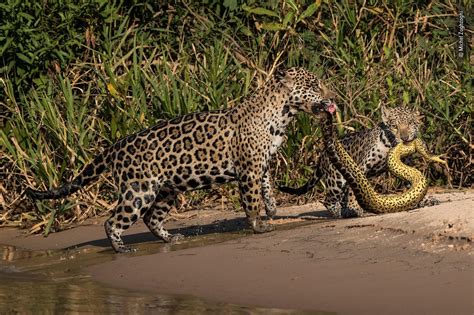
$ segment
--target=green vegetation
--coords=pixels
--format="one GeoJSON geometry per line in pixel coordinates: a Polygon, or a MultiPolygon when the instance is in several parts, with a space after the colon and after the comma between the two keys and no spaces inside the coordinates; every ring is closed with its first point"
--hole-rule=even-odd
{"type": "MultiPolygon", "coordinates": [[[[123,136],[152,125],[158,120],[189,112],[231,107],[262,83],[280,66],[303,66],[319,74],[338,95],[337,102],[342,110],[343,130],[370,126],[379,121],[379,105],[396,106],[407,105],[416,107],[427,116],[423,136],[432,152],[447,154],[450,171],[430,168],[429,176],[438,184],[447,184],[456,187],[471,186],[473,170],[470,160],[473,93],[472,75],[467,46],[462,59],[458,55],[458,9],[453,2],[427,1],[315,1],[293,0],[278,1],[226,0],[222,2],[208,1],[154,1],[60,0],[54,1],[8,0],[0,3],[0,224],[27,224],[33,231],[48,230],[58,224],[76,221],[109,209],[113,198],[110,179],[105,176],[84,193],[66,200],[33,204],[20,195],[26,187],[51,188],[70,179],[105,146],[123,136]]],[[[277,181],[302,181],[317,152],[319,131],[314,119],[301,114],[289,130],[288,143],[280,150],[274,166],[277,181]]],[[[465,23],[464,40],[472,36],[472,29],[465,23]]]]}

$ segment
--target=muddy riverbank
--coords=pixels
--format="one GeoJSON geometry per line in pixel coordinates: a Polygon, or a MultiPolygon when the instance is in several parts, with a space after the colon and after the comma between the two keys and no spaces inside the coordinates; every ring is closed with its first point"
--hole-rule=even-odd
{"type": "Polygon", "coordinates": [[[10,251],[3,250],[2,270],[33,272],[42,268],[22,269],[14,253],[27,249],[31,253],[49,251],[55,254],[43,257],[38,265],[61,261],[61,257],[74,256],[74,274],[106,287],[149,297],[161,295],[186,296],[202,300],[201,305],[245,305],[250,310],[256,307],[278,309],[336,312],[343,314],[420,314],[471,314],[474,307],[474,259],[472,241],[474,234],[474,191],[436,194],[441,201],[440,205],[407,212],[342,220],[330,220],[320,203],[280,209],[277,231],[257,236],[246,230],[242,213],[216,210],[199,211],[185,213],[191,218],[170,222],[167,226],[188,236],[182,243],[174,245],[159,243],[140,222],[130,230],[124,241],[140,249],[137,254],[117,255],[112,253],[104,234],[101,220],[94,220],[75,228],[50,235],[47,239],[40,236],[26,236],[16,229],[0,229],[0,243],[11,246],[10,251]],[[301,216],[314,216],[315,220],[301,220],[301,216]]]}

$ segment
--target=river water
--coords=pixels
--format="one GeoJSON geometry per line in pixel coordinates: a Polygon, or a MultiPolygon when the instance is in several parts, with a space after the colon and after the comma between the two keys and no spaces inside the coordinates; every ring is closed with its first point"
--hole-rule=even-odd
{"type": "MultiPolygon", "coordinates": [[[[56,250],[28,250],[6,245],[0,245],[0,314],[21,313],[91,313],[95,314],[108,313],[121,313],[200,314],[206,313],[211,314],[221,313],[232,314],[289,314],[297,312],[290,310],[269,309],[215,302],[205,300],[191,296],[159,295],[147,292],[136,292],[107,286],[95,281],[83,272],[84,268],[107,261],[115,259],[116,255],[110,250],[91,248],[56,250]]],[[[219,242],[242,236],[234,233],[227,233],[216,236],[196,237],[181,245],[169,246],[165,244],[144,244],[139,247],[140,255],[164,250],[176,250],[192,246],[201,246],[206,243],[213,242],[219,242]]]]}

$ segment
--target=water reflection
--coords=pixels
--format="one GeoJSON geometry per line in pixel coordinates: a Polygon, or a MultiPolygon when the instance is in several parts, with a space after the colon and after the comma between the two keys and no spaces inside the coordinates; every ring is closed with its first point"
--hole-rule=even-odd
{"type": "MultiPolygon", "coordinates": [[[[191,314],[214,313],[239,314],[289,314],[294,312],[290,310],[268,309],[213,302],[189,296],[159,295],[143,292],[137,292],[105,286],[80,273],[85,267],[111,260],[116,259],[117,255],[113,254],[111,250],[98,248],[87,248],[68,250],[55,250],[31,251],[9,246],[0,245],[0,314],[11,313],[95,313],[154,313],[191,314]]],[[[139,245],[139,256],[156,252],[178,250],[191,247],[202,246],[211,243],[216,243],[245,236],[241,233],[223,233],[189,238],[185,243],[175,245],[151,243],[139,245]]]]}
{"type": "Polygon", "coordinates": [[[265,314],[269,312],[276,313],[292,313],[290,311],[255,308],[222,303],[214,303],[191,297],[182,297],[161,295],[157,296],[145,293],[132,292],[125,290],[104,287],[86,278],[75,278],[59,280],[25,273],[12,273],[0,272],[0,313],[61,313],[77,314],[86,312],[95,314],[110,313],[150,313],[154,312],[179,314],[202,313],[234,313],[238,314],[253,313],[265,314]]]}

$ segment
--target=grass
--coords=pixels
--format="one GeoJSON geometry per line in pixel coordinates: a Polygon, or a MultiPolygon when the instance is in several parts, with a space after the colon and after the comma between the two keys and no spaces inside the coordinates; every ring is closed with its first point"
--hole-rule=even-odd
{"type": "MultiPolygon", "coordinates": [[[[220,4],[170,2],[151,6],[137,0],[126,4],[100,1],[83,1],[77,8],[65,0],[63,4],[70,14],[58,27],[62,32],[55,45],[39,52],[34,46],[22,55],[9,54],[9,46],[4,46],[0,77],[0,150],[0,225],[25,225],[33,231],[48,231],[109,211],[113,206],[113,185],[106,176],[82,193],[64,200],[32,204],[21,195],[26,186],[44,189],[57,186],[73,177],[105,146],[126,135],[154,124],[158,120],[190,112],[231,107],[268,79],[279,66],[303,66],[320,75],[338,95],[337,102],[342,110],[342,132],[373,126],[379,119],[380,105],[417,107],[426,117],[422,136],[433,153],[447,153],[449,170],[434,168],[426,169],[433,184],[469,188],[472,184],[472,105],[474,100],[471,77],[473,60],[457,56],[458,9],[455,4],[436,1],[397,1],[390,4],[382,1],[342,1],[335,3],[323,1],[269,1],[262,3],[238,1],[226,1],[220,4]]],[[[287,143],[279,152],[273,166],[275,181],[287,184],[302,184],[317,156],[320,133],[317,124],[311,117],[301,114],[289,129],[287,143]]],[[[45,18],[56,16],[52,7],[48,16],[28,6],[29,14],[45,18]]],[[[465,25],[465,38],[473,37],[471,25],[465,25]]],[[[202,201],[203,194],[186,195],[202,201]]],[[[42,30],[42,38],[55,32],[42,30]]],[[[17,43],[27,35],[17,35],[17,43]]],[[[467,43],[466,52],[471,49],[472,43],[467,43]]],[[[28,21],[30,28],[37,26],[28,21]]]]}

